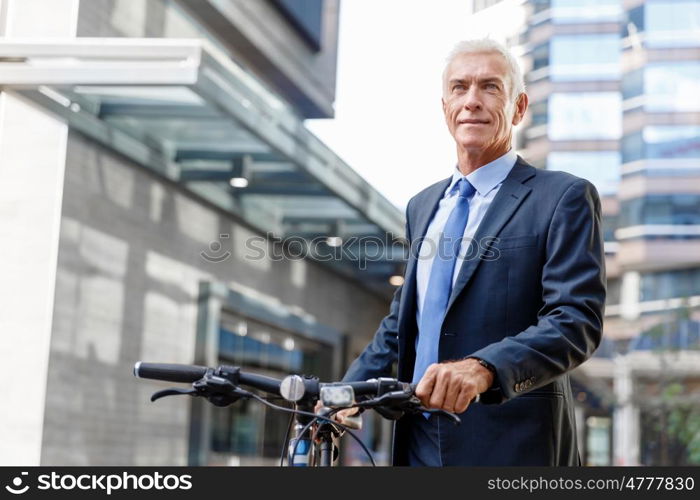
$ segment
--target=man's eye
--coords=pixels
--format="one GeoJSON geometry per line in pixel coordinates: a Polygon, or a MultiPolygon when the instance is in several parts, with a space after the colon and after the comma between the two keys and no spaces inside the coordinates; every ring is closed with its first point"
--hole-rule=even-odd
{"type": "Polygon", "coordinates": [[[486,88],[492,90],[498,90],[498,85],[494,83],[488,83],[487,85],[486,83],[486,88]]]}
{"type": "Polygon", "coordinates": [[[452,87],[453,92],[454,91],[461,90],[465,89],[465,86],[461,84],[457,84],[452,87]]]}

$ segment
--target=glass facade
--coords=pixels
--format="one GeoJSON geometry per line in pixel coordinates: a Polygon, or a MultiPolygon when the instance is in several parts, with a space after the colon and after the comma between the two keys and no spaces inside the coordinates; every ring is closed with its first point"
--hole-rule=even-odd
{"type": "Polygon", "coordinates": [[[672,194],[652,195],[622,201],[620,209],[621,227],[626,227],[640,225],[700,225],[700,194],[672,194]]]}
{"type": "MultiPolygon", "coordinates": [[[[619,0],[535,0],[524,44],[533,64],[529,84],[538,101],[532,104],[530,128],[524,134],[530,154],[551,169],[565,171],[593,182],[603,197],[603,228],[608,266],[606,305],[610,305],[603,341],[594,356],[616,363],[618,358],[636,350],[649,351],[663,349],[700,350],[700,322],[691,321],[676,327],[666,317],[659,320],[669,334],[661,343],[644,332],[645,325],[668,312],[671,317],[676,302],[649,303],[700,295],[700,268],[694,252],[700,238],[700,62],[700,0],[650,0],[626,2],[619,0]]],[[[588,465],[689,464],[691,447],[694,454],[693,463],[700,463],[696,438],[692,447],[674,438],[669,430],[674,425],[687,434],[686,425],[679,424],[677,407],[691,391],[683,389],[677,398],[664,400],[660,391],[638,396],[642,369],[632,375],[632,394],[627,394],[616,371],[611,376],[590,368],[586,375],[598,378],[595,393],[608,384],[610,405],[601,406],[577,394],[584,422],[583,456],[588,465]],[[616,402],[630,398],[640,415],[625,415],[616,402]]],[[[650,368],[650,386],[659,384],[658,372],[650,368]]],[[[661,379],[676,383],[675,375],[662,371],[661,379]]],[[[698,370],[687,376],[698,389],[698,370]]],[[[695,306],[686,313],[698,315],[695,306]]],[[[694,420],[700,410],[695,402],[694,420]]]]}
{"type": "Polygon", "coordinates": [[[681,298],[700,295],[700,268],[692,268],[690,269],[681,269],[661,272],[647,273],[641,275],[640,295],[639,297],[640,301],[647,301],[674,298],[681,298]]]}
{"type": "Polygon", "coordinates": [[[552,81],[559,81],[616,80],[620,78],[620,39],[619,34],[592,34],[590,35],[560,35],[552,37],[550,41],[550,77],[552,81]]]}
{"type": "Polygon", "coordinates": [[[565,171],[588,180],[592,182],[601,194],[611,194],[616,192],[620,176],[621,154],[617,151],[559,151],[549,153],[547,160],[547,169],[565,171]]]}
{"type": "MultiPolygon", "coordinates": [[[[605,214],[602,221],[604,241],[609,242],[613,242],[616,240],[615,236],[615,232],[619,227],[619,214],[605,214]]],[[[607,291],[610,293],[610,290],[607,291]]]]}
{"type": "Polygon", "coordinates": [[[625,136],[622,141],[622,151],[623,163],[644,159],[685,158],[700,158],[700,125],[666,125],[664,126],[648,126],[639,131],[625,136]]]}
{"type": "Polygon", "coordinates": [[[700,61],[672,61],[651,63],[626,75],[623,82],[623,96],[627,100],[644,94],[644,110],[650,112],[693,112],[700,111],[700,61]]]}
{"type": "Polygon", "coordinates": [[[622,102],[620,92],[582,92],[580,93],[554,93],[550,96],[548,106],[548,135],[551,140],[614,140],[620,138],[622,130],[622,102]]]}
{"type": "Polygon", "coordinates": [[[695,47],[700,46],[700,3],[694,0],[678,1],[648,1],[644,6],[643,30],[645,34],[645,42],[648,48],[695,47]]]}
{"type": "Polygon", "coordinates": [[[645,111],[653,112],[669,112],[700,111],[700,61],[683,61],[681,62],[658,63],[650,64],[644,68],[645,111]]]}
{"type": "Polygon", "coordinates": [[[549,43],[544,43],[546,44],[541,44],[533,48],[531,52],[532,62],[533,66],[533,70],[538,70],[549,66],[550,62],[550,47],[549,43]]]}
{"type": "Polygon", "coordinates": [[[623,14],[621,0],[551,0],[551,17],[554,23],[613,22],[617,22],[623,14]]]}
{"type": "Polygon", "coordinates": [[[541,101],[534,103],[528,107],[528,111],[531,115],[531,126],[533,127],[547,124],[548,108],[548,100],[546,99],[541,100],[541,101]]]}
{"type": "Polygon", "coordinates": [[[621,86],[624,100],[644,94],[644,68],[638,68],[625,74],[621,81],[621,86]]]}
{"type": "MultiPolygon", "coordinates": [[[[231,364],[253,372],[281,379],[291,373],[312,373],[323,380],[331,380],[332,346],[300,337],[256,321],[227,314],[219,329],[219,354],[221,364],[231,364]]],[[[227,408],[218,408],[212,412],[212,431],[211,450],[225,457],[236,456],[242,465],[266,464],[271,465],[280,456],[289,419],[287,414],[272,410],[255,401],[240,401],[227,408]]]]}

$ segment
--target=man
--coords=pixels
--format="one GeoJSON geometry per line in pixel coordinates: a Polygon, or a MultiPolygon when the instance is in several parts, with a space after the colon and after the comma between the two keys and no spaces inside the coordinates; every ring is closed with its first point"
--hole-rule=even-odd
{"type": "Polygon", "coordinates": [[[511,149],[512,127],[521,121],[529,104],[519,66],[508,50],[490,39],[458,43],[444,71],[442,105],[447,126],[456,143],[458,165],[452,176],[425,189],[408,201],[406,234],[412,248],[406,269],[404,283],[397,291],[373,341],[350,367],[344,380],[361,380],[391,374],[392,364],[397,360],[399,380],[418,382],[416,393],[425,407],[458,412],[463,423],[456,427],[443,417],[419,415],[401,418],[395,428],[394,464],[403,465],[579,465],[571,388],[567,373],[591,356],[601,339],[605,293],[604,259],[599,199],[595,188],[587,181],[562,172],[534,169],[511,149]]]}

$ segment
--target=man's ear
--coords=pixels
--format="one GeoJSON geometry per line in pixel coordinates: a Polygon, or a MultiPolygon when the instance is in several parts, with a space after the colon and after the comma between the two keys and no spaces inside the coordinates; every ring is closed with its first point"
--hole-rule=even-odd
{"type": "Polygon", "coordinates": [[[516,125],[521,122],[528,107],[529,99],[526,93],[521,93],[516,101],[515,108],[512,120],[512,125],[516,125]]]}

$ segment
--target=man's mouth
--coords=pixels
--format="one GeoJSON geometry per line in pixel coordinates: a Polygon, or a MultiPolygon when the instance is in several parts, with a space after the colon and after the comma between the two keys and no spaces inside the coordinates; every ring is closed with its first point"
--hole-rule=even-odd
{"type": "Polygon", "coordinates": [[[464,120],[460,120],[457,122],[461,125],[462,124],[486,124],[490,123],[486,120],[470,119],[466,119],[464,120]]]}

